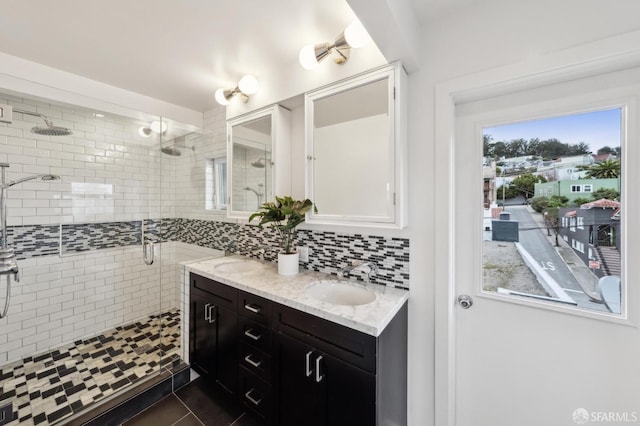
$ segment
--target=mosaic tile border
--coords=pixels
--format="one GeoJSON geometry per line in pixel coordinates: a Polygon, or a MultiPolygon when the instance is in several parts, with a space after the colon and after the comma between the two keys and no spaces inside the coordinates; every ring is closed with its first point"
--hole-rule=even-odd
{"type": "Polygon", "coordinates": [[[0,405],[12,401],[14,420],[6,424],[11,426],[22,424],[52,424],[78,413],[120,390],[140,381],[152,373],[165,368],[172,368],[180,364],[180,311],[176,309],[164,313],[150,316],[142,320],[109,330],[97,336],[77,341],[54,350],[5,365],[0,368],[0,405]]]}
{"type": "MultiPolygon", "coordinates": [[[[66,224],[61,226],[62,254],[76,253],[95,249],[112,248],[140,244],[143,228],[144,238],[156,242],[176,241],[216,249],[229,251],[252,257],[275,261],[279,247],[277,233],[270,227],[260,228],[254,225],[180,218],[164,218],[139,221],[82,224],[66,224]]],[[[372,278],[372,282],[396,287],[409,288],[409,239],[345,233],[298,230],[295,244],[311,247],[310,261],[301,263],[304,268],[325,273],[335,274],[353,259],[373,261],[378,265],[378,274],[372,278]]],[[[11,241],[15,241],[19,259],[58,253],[60,226],[35,225],[22,227],[11,227],[8,233],[11,241]]],[[[356,273],[351,278],[363,280],[365,275],[356,273]]]]}
{"type": "Polygon", "coordinates": [[[131,221],[129,222],[117,222],[74,224],[63,224],[61,232],[62,248],[62,253],[79,252],[97,249],[112,248],[133,245],[141,243],[141,221],[131,221]]]}
{"type": "Polygon", "coordinates": [[[23,226],[12,226],[7,228],[8,244],[15,248],[16,257],[18,260],[33,257],[49,255],[57,255],[59,252],[59,234],[60,232],[59,225],[27,225],[23,226]]]}

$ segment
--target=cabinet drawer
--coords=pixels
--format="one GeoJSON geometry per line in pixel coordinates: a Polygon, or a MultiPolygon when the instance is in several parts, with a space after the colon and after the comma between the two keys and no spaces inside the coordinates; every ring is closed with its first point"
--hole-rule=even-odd
{"type": "Polygon", "coordinates": [[[239,364],[251,372],[268,382],[271,382],[271,357],[263,352],[249,345],[242,343],[240,345],[239,360],[239,364]]]}
{"type": "Polygon", "coordinates": [[[266,324],[270,322],[272,307],[272,302],[269,300],[243,291],[239,291],[238,300],[238,313],[259,322],[266,324]]]}
{"type": "Polygon", "coordinates": [[[231,309],[235,309],[238,297],[238,290],[232,287],[198,275],[191,273],[190,275],[191,283],[191,287],[204,291],[217,297],[216,303],[231,309]]]}
{"type": "Polygon", "coordinates": [[[271,347],[271,330],[266,325],[241,316],[238,317],[239,322],[239,326],[238,330],[239,334],[239,339],[241,343],[247,344],[264,352],[270,353],[271,347]]]}
{"type": "Polygon", "coordinates": [[[248,408],[269,424],[272,416],[272,399],[271,386],[267,383],[248,372],[243,368],[239,368],[239,381],[240,397],[244,406],[248,408]]]}
{"type": "Polygon", "coordinates": [[[376,367],[376,337],[358,331],[277,303],[274,308],[273,328],[281,332],[292,336],[342,360],[366,370],[375,373],[376,367]]]}

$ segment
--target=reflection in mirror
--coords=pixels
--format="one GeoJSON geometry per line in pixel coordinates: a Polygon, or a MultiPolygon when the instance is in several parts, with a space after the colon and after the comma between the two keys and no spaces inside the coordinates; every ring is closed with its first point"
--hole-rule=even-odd
{"type": "Polygon", "coordinates": [[[484,212],[483,291],[537,299],[605,313],[620,314],[624,299],[624,287],[621,280],[621,251],[624,235],[621,231],[622,200],[621,195],[622,109],[617,108],[540,120],[522,122],[483,129],[484,156],[483,161],[484,212]]]}
{"type": "Polygon", "coordinates": [[[313,116],[311,122],[313,126],[312,145],[309,150],[312,170],[310,196],[320,208],[320,214],[312,214],[318,218],[342,218],[378,222],[394,222],[395,160],[393,126],[390,116],[390,78],[381,79],[312,100],[313,116]]]}
{"type": "Polygon", "coordinates": [[[273,198],[272,147],[272,125],[271,114],[260,118],[232,126],[232,156],[232,174],[231,194],[232,211],[237,212],[252,212],[257,210],[262,203],[273,198]]]}

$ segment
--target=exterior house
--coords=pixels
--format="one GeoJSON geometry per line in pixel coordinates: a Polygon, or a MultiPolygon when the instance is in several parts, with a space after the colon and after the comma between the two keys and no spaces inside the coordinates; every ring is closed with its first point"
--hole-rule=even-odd
{"type": "Polygon", "coordinates": [[[549,181],[580,179],[586,176],[586,171],[578,169],[578,166],[587,166],[594,163],[594,158],[589,154],[568,157],[564,157],[551,161],[545,161],[537,170],[537,174],[545,177],[549,181]]]}
{"type": "Polygon", "coordinates": [[[620,215],[621,203],[613,200],[602,199],[584,204],[577,208],[560,208],[558,214],[560,221],[560,235],[572,248],[578,256],[593,272],[598,278],[609,275],[620,275],[620,264],[621,230],[620,215]]]}
{"type": "Polygon", "coordinates": [[[495,203],[496,199],[496,161],[494,160],[485,158],[483,162],[483,202],[485,209],[489,207],[492,203],[495,203]]]}
{"type": "Polygon", "coordinates": [[[560,180],[535,184],[535,197],[549,197],[555,195],[564,196],[571,200],[579,198],[591,197],[592,192],[602,189],[613,189],[620,192],[620,178],[610,178],[608,179],[587,179],[565,180],[560,180]]]}

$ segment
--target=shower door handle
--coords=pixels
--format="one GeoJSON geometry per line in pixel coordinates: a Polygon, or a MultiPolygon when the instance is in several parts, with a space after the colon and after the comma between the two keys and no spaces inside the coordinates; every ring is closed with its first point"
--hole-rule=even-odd
{"type": "Polygon", "coordinates": [[[144,243],[143,244],[143,258],[144,262],[148,265],[152,265],[154,261],[154,242],[152,241],[148,241],[144,243]]]}

